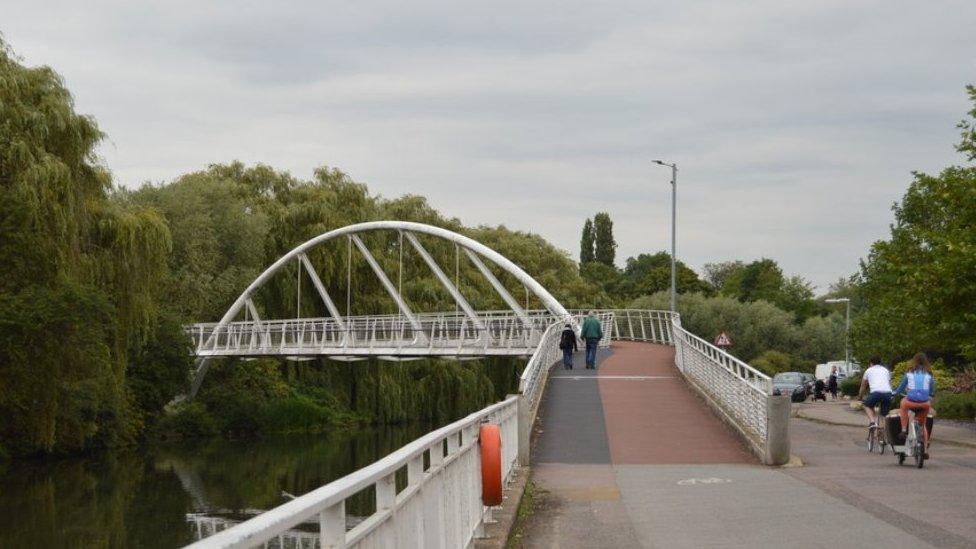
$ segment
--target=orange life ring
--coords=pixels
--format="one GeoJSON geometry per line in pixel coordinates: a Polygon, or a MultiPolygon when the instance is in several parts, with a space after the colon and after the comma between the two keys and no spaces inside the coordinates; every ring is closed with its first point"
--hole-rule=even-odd
{"type": "Polygon", "coordinates": [[[502,495],[501,442],[499,426],[492,424],[483,424],[480,428],[480,437],[482,484],[482,498],[484,506],[496,506],[502,504],[502,495]]]}

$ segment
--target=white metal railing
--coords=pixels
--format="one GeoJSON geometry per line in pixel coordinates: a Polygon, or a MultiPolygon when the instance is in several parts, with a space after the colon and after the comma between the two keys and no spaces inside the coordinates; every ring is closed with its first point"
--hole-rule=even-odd
{"type": "Polygon", "coordinates": [[[746,435],[761,448],[765,448],[768,441],[767,422],[767,400],[772,391],[771,379],[761,372],[681,327],[679,318],[676,314],[671,321],[676,350],[675,363],[679,370],[714,401],[740,428],[746,435]]]}
{"type": "Polygon", "coordinates": [[[543,333],[555,319],[548,311],[530,311],[524,317],[510,311],[490,311],[477,313],[481,326],[462,313],[439,313],[414,315],[415,322],[403,315],[380,315],[345,318],[341,326],[334,318],[238,321],[221,326],[216,323],[202,323],[188,326],[183,329],[193,341],[194,355],[202,357],[236,356],[397,355],[498,355],[515,356],[531,354],[537,347],[543,333]]]}
{"type": "Polygon", "coordinates": [[[481,502],[481,459],[478,435],[481,423],[486,421],[499,425],[501,434],[502,476],[507,482],[515,465],[518,453],[517,397],[513,396],[417,439],[375,463],[246,521],[221,531],[189,546],[193,548],[233,548],[275,544],[278,536],[287,533],[297,525],[317,518],[320,528],[319,536],[320,547],[350,547],[360,545],[366,547],[466,547],[482,532],[485,517],[490,511],[481,502]],[[345,500],[371,487],[375,489],[375,512],[347,532],[345,516],[345,500]],[[407,485],[401,492],[396,492],[396,473],[406,469],[407,485]],[[429,465],[425,468],[425,454],[429,465]]]}
{"type": "Polygon", "coordinates": [[[623,309],[614,311],[612,333],[613,339],[641,341],[669,345],[674,345],[673,331],[671,326],[673,314],[669,311],[649,310],[623,309]]]}
{"type": "MultiPolygon", "coordinates": [[[[186,515],[186,521],[190,526],[196,539],[201,540],[241,523],[241,520],[234,520],[222,517],[216,517],[201,513],[191,513],[186,515]]],[[[278,534],[269,545],[273,544],[280,549],[291,547],[298,549],[315,549],[320,541],[319,534],[293,529],[278,534]]]]}

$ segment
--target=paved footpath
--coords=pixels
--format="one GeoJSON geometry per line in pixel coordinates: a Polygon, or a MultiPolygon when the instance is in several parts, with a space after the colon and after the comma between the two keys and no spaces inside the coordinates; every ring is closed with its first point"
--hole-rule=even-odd
{"type": "MultiPolygon", "coordinates": [[[[810,402],[793,405],[794,416],[830,424],[842,425],[866,428],[869,423],[865,414],[862,410],[855,410],[850,407],[850,401],[839,400],[824,402],[810,402]]],[[[942,442],[964,446],[976,447],[976,426],[971,422],[965,422],[946,420],[941,420],[936,416],[938,426],[933,429],[933,442],[942,442]]]]}
{"type": "MultiPolygon", "coordinates": [[[[951,500],[965,509],[943,524],[930,528],[906,526],[904,511],[887,514],[848,493],[841,493],[828,481],[834,466],[788,469],[763,467],[689,389],[673,366],[673,348],[648,344],[616,341],[611,352],[602,355],[597,372],[582,370],[579,358],[575,371],[565,371],[557,364],[551,372],[537,427],[531,475],[536,488],[536,508],[525,526],[520,542],[523,547],[750,547],[835,547],[876,546],[890,548],[976,546],[976,531],[971,534],[960,521],[975,512],[976,504],[951,500]]],[[[895,459],[869,455],[854,440],[840,444],[867,468],[895,459]]],[[[897,494],[899,478],[909,478],[911,490],[923,489],[922,472],[902,466],[890,479],[897,494]]],[[[837,437],[832,433],[811,435],[798,427],[801,437],[837,437]]],[[[971,475],[969,494],[976,490],[976,475],[971,475]]],[[[794,420],[818,428],[831,429],[835,427],[794,420]]],[[[928,524],[922,517],[915,526],[928,524]]]]}

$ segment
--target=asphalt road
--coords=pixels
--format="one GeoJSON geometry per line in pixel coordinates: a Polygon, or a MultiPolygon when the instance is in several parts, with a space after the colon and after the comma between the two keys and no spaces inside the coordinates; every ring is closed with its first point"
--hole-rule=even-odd
{"type": "Polygon", "coordinates": [[[916,469],[909,459],[900,467],[894,456],[887,452],[884,456],[867,454],[864,444],[865,429],[823,424],[795,418],[791,423],[792,453],[802,457],[805,467],[784,470],[791,476],[855,507],[913,536],[939,547],[956,547],[972,549],[976,546],[976,449],[933,442],[929,459],[922,470],[916,469]]]}

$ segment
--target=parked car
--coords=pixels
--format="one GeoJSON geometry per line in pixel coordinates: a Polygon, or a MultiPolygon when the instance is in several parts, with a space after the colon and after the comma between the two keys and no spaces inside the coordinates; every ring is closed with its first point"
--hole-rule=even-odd
{"type": "Polygon", "coordinates": [[[803,373],[797,372],[782,372],[773,376],[773,395],[789,395],[792,402],[804,402],[808,396],[807,381],[803,373]]]}

